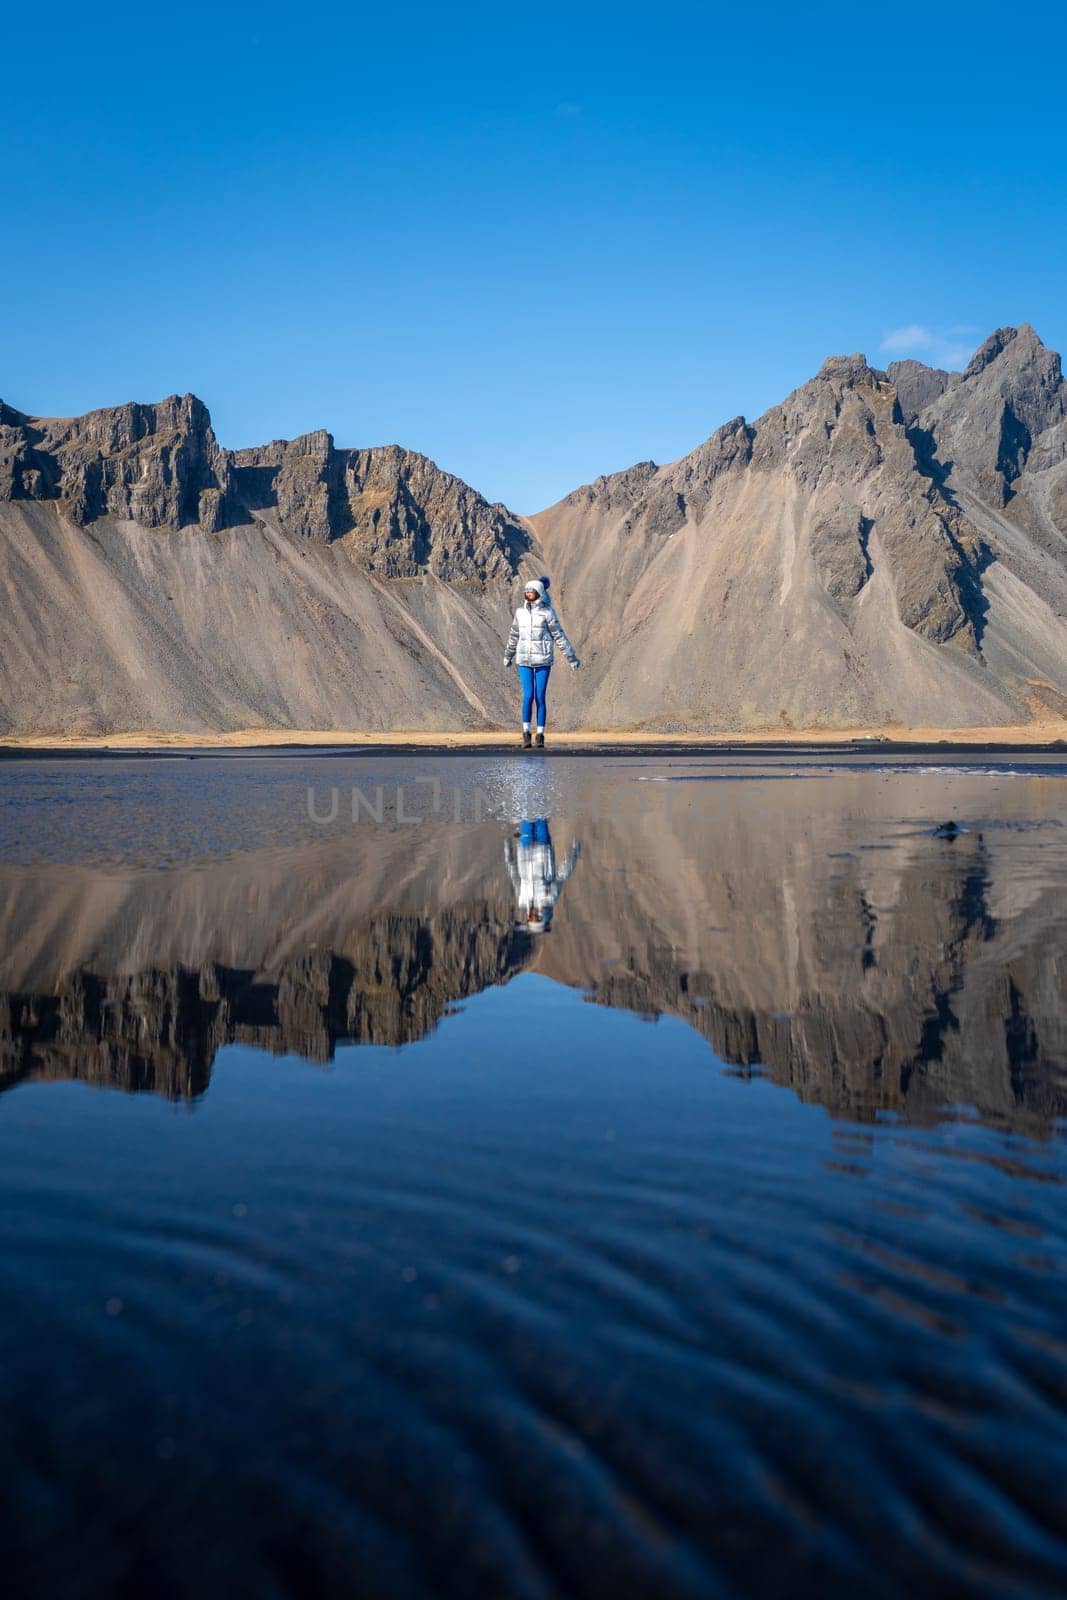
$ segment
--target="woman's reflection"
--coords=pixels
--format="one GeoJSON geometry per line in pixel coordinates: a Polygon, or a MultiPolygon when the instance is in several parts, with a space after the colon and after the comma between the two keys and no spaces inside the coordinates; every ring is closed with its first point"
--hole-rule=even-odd
{"type": "Polygon", "coordinates": [[[539,818],[533,821],[525,819],[521,822],[516,846],[511,838],[505,840],[505,852],[508,869],[515,891],[519,915],[517,925],[532,935],[550,931],[553,913],[563,885],[572,872],[580,852],[579,843],[574,841],[562,866],[557,870],[555,853],[547,819],[539,818]]]}

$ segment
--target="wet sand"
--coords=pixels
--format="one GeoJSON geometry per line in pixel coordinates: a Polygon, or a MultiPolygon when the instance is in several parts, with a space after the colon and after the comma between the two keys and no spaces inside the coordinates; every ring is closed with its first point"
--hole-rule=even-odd
{"type": "MultiPolygon", "coordinates": [[[[762,729],[705,734],[623,729],[549,730],[549,748],[579,754],[641,753],[648,756],[682,750],[728,751],[733,748],[793,750],[848,747],[860,749],[883,743],[918,754],[956,749],[972,752],[1057,750],[1067,746],[1067,720],[1043,720],[1026,724],[956,729],[892,726],[870,729],[762,729]]],[[[515,730],[488,729],[447,732],[425,730],[376,732],[352,730],[246,729],[219,733],[166,733],[133,731],[101,736],[9,736],[0,738],[0,755],[24,752],[131,753],[209,751],[261,751],[311,748],[402,752],[512,752],[518,743],[515,730]]]]}

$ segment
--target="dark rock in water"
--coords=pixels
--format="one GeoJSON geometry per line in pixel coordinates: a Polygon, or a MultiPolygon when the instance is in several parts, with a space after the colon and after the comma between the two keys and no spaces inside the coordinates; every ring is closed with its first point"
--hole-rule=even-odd
{"type": "Polygon", "coordinates": [[[955,839],[962,831],[956,823],[952,820],[948,820],[933,830],[933,837],[948,839],[955,839]]]}

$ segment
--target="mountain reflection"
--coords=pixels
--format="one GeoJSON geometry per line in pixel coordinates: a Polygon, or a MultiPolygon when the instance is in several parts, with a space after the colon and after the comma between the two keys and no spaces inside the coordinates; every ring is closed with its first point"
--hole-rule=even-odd
{"type": "MultiPolygon", "coordinates": [[[[856,822],[853,848],[824,849],[808,828],[738,809],[699,836],[665,812],[652,826],[598,818],[579,828],[561,820],[363,829],[282,850],[246,852],[207,867],[158,871],[0,865],[0,1087],[31,1079],[71,1079],[189,1099],[206,1090],[217,1050],[234,1041],[325,1063],[343,1041],[397,1046],[426,1036],[453,1004],[529,969],[581,990],[596,1004],[685,1019],[728,1064],[759,1070],[835,1115],[864,1120],[887,1111],[926,1121],[947,1105],[968,1106],[1001,1125],[1034,1127],[1067,1113],[1067,1010],[1064,1006],[1064,885],[1036,851],[1020,856],[977,828],[947,842],[901,826],[886,846],[856,822]]],[[[656,1034],[649,1032],[650,1080],[654,1084],[656,1034]]],[[[840,815],[834,842],[853,824],[840,815]]]]}

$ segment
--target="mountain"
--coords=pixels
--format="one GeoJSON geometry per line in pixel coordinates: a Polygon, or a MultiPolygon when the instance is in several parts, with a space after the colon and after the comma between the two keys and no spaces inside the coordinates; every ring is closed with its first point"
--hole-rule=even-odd
{"type": "Polygon", "coordinates": [[[1038,713],[1067,713],[1067,394],[1058,359],[1026,326],[993,334],[961,376],[906,362],[878,372],[860,355],[828,359],[816,377],[752,424],[736,417],[690,454],[664,467],[646,462],[583,487],[530,521],[571,617],[581,617],[591,726],[634,723],[663,728],[906,724],[951,727],[1024,721],[1038,713]]]}
{"type": "Polygon", "coordinates": [[[752,423],[738,416],[672,464],[644,462],[597,480],[529,519],[490,503],[426,458],[401,448],[338,449],[327,431],[234,452],[218,444],[205,406],[192,395],[64,419],[36,418],[0,404],[0,580],[8,602],[0,616],[0,734],[94,734],[128,729],[196,732],[254,727],[407,730],[510,725],[515,715],[513,679],[501,670],[502,641],[522,576],[545,571],[584,662],[581,678],[552,685],[556,725],[693,730],[906,724],[952,728],[1067,716],[1067,393],[1058,356],[1026,325],[996,331],[961,374],[901,361],[880,372],[861,355],[830,358],[811,381],[752,423]]]}
{"type": "Polygon", "coordinates": [[[499,668],[509,589],[531,541],[526,526],[420,455],[400,449],[339,450],[325,431],[251,450],[222,450],[201,401],[188,395],[153,406],[127,405],[68,420],[34,418],[0,405],[0,579],[10,600],[0,619],[0,732],[96,733],[126,728],[201,731],[247,727],[363,728],[479,726],[505,717],[509,705],[499,668]]]}

